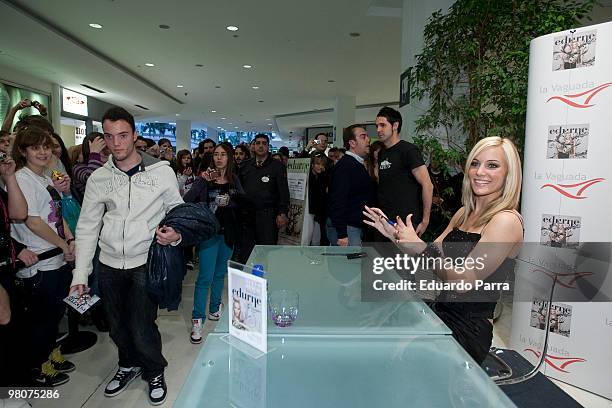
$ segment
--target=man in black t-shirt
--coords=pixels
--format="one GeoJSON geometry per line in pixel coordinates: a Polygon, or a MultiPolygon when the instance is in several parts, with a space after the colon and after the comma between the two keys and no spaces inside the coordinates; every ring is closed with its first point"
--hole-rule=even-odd
{"type": "Polygon", "coordinates": [[[379,112],[376,119],[377,133],[386,148],[379,153],[379,178],[378,197],[380,209],[393,221],[398,216],[405,220],[408,215],[412,213],[412,222],[416,232],[420,236],[427,228],[429,222],[433,188],[427,168],[417,147],[413,144],[400,139],[402,120],[401,113],[389,107],[384,107],[379,112]]]}

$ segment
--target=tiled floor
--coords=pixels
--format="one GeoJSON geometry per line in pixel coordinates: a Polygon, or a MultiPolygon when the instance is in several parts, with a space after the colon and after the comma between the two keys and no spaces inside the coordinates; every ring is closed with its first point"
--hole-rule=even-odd
{"type": "MultiPolygon", "coordinates": [[[[69,357],[77,366],[77,370],[71,374],[71,381],[59,388],[61,399],[54,401],[32,401],[33,407],[54,407],[63,408],[84,407],[88,408],[101,407],[113,408],[118,407],[150,407],[147,397],[147,384],[139,379],[132,383],[126,391],[114,398],[106,398],[103,394],[104,386],[115,373],[117,359],[116,350],[107,333],[101,333],[98,342],[92,349],[69,357]]],[[[178,394],[195,358],[202,345],[192,345],[188,339],[190,327],[191,310],[193,303],[193,295],[195,272],[190,272],[184,282],[183,301],[179,310],[175,312],[161,312],[158,321],[163,340],[163,352],[169,363],[166,373],[168,388],[168,399],[161,407],[171,407],[178,394]]],[[[612,408],[612,401],[560,382],[554,381],[563,389],[586,408],[612,408]]],[[[495,325],[493,342],[496,347],[509,347],[512,304],[505,303],[502,315],[495,325]]],[[[207,321],[204,328],[205,334],[209,333],[214,327],[215,323],[207,321]]]]}

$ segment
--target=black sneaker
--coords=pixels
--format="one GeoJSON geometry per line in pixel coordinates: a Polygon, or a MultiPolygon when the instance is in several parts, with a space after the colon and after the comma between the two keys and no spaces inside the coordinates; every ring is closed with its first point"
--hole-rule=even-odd
{"type": "Polygon", "coordinates": [[[167,393],[167,387],[164,379],[164,375],[163,373],[154,377],[148,381],[149,387],[149,400],[152,405],[159,405],[163,404],[166,399],[167,393]]]}
{"type": "Polygon", "coordinates": [[[119,367],[119,368],[112,380],[108,383],[104,391],[104,395],[107,397],[113,397],[119,394],[137,377],[141,374],[142,370],[140,367],[133,367],[129,368],[119,367]]]}
{"type": "Polygon", "coordinates": [[[61,353],[59,345],[52,351],[49,357],[49,360],[55,369],[56,370],[61,373],[68,373],[74,371],[76,367],[75,364],[65,359],[61,353]]]}
{"type": "Polygon", "coordinates": [[[35,378],[36,383],[46,387],[53,387],[58,386],[64,384],[68,382],[70,378],[67,374],[61,373],[55,369],[50,361],[45,361],[47,362],[43,363],[40,370],[35,378]]]}

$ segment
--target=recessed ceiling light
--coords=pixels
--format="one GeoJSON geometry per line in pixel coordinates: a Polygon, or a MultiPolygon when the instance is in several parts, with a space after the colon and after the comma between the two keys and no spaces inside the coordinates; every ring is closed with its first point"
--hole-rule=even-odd
{"type": "Polygon", "coordinates": [[[215,110],[211,110],[211,113],[215,113],[218,111],[215,110]]]}
{"type": "Polygon", "coordinates": [[[218,125],[217,129],[221,129],[220,125],[219,127],[218,125]]]}
{"type": "Polygon", "coordinates": [[[157,121],[156,119],[155,123],[159,123],[158,119],[157,121]]]}
{"type": "Polygon", "coordinates": [[[264,102],[264,100],[260,100],[257,102],[262,103],[264,102]]]}
{"type": "Polygon", "coordinates": [[[335,80],[331,79],[327,81],[330,83],[332,83],[337,82],[335,80]]]}
{"type": "Polygon", "coordinates": [[[240,127],[236,126],[235,125],[235,129],[238,129],[240,127]]]}
{"type": "Polygon", "coordinates": [[[357,32],[352,32],[348,34],[352,37],[359,37],[361,34],[357,32]]]}
{"type": "Polygon", "coordinates": [[[214,87],[217,89],[220,89],[222,87],[218,85],[214,87]]]}
{"type": "Polygon", "coordinates": [[[202,67],[205,65],[201,64],[195,64],[196,67],[202,67]]]}
{"type": "Polygon", "coordinates": [[[168,29],[171,27],[168,25],[164,24],[160,24],[158,27],[161,29],[168,29]]]}
{"type": "Polygon", "coordinates": [[[221,120],[225,120],[226,118],[227,117],[222,117],[221,120]]]}
{"type": "Polygon", "coordinates": [[[179,114],[178,112],[176,115],[177,117],[181,115],[179,114]]]}
{"type": "Polygon", "coordinates": [[[243,64],[243,68],[249,69],[252,68],[252,65],[245,64],[244,66],[243,64]]]}
{"type": "Polygon", "coordinates": [[[88,25],[92,28],[97,29],[101,29],[103,26],[101,24],[95,23],[91,23],[88,25]]]}
{"type": "Polygon", "coordinates": [[[259,89],[259,86],[252,86],[252,89],[257,90],[259,89]]]}
{"type": "Polygon", "coordinates": [[[233,125],[233,123],[229,122],[228,125],[233,125]]]}
{"type": "Polygon", "coordinates": [[[240,29],[236,26],[230,26],[232,25],[226,27],[226,29],[230,31],[237,31],[240,29]]]}
{"type": "Polygon", "coordinates": [[[152,63],[145,63],[145,66],[149,67],[153,67],[156,65],[152,63]]]}
{"type": "Polygon", "coordinates": [[[177,88],[182,88],[185,86],[181,84],[179,84],[178,83],[177,88]]]}

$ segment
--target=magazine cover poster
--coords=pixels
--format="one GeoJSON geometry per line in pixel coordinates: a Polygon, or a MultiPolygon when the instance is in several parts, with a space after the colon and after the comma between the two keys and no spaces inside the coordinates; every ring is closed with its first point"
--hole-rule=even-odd
{"type": "Polygon", "coordinates": [[[545,214],[542,215],[540,243],[547,246],[562,248],[577,248],[580,242],[581,217],[545,214]]]}
{"type": "Polygon", "coordinates": [[[569,125],[559,125],[549,126],[548,130],[547,149],[547,159],[586,159],[588,151],[589,124],[571,124],[569,125]]]}
{"type": "MultiPolygon", "coordinates": [[[[549,332],[567,337],[570,337],[571,333],[572,306],[553,302],[551,307],[549,332]]],[[[532,303],[530,325],[532,327],[541,330],[545,330],[546,321],[546,317],[548,310],[548,301],[538,299],[534,299],[532,303]]]]}
{"type": "Polygon", "coordinates": [[[576,31],[572,32],[567,32],[563,35],[554,37],[553,54],[553,71],[558,71],[595,66],[597,30],[576,31]]]}
{"type": "Polygon", "coordinates": [[[230,266],[228,269],[228,294],[229,334],[266,353],[267,351],[267,293],[266,280],[248,273],[243,272],[230,266]]]}

